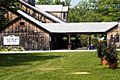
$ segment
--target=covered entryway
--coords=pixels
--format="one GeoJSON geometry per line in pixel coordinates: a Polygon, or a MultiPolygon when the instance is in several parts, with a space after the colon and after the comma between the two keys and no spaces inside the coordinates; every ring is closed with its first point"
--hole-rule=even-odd
{"type": "MultiPolygon", "coordinates": [[[[76,50],[80,49],[78,50],[82,49],[81,50],[91,49],[95,49],[96,46],[97,48],[97,37],[96,37],[94,32],[93,34],[89,34],[75,33],[77,34],[71,33],[72,34],[68,33],[70,34],[52,34],[55,35],[51,37],[51,49],[54,50],[66,49],[73,50],[78,49],[76,50]],[[90,47],[93,46],[93,48],[90,47]]],[[[98,35],[106,36],[106,34],[102,33],[96,33],[98,35]]]]}
{"type": "MultiPolygon", "coordinates": [[[[49,31],[51,35],[50,48],[54,50],[59,49],[78,49],[82,47],[84,47],[84,49],[88,49],[90,45],[92,45],[92,38],[93,34],[94,36],[98,34],[105,35],[108,40],[107,35],[108,37],[107,33],[112,30],[118,27],[118,23],[116,22],[92,22],[90,23],[64,23],[66,24],[53,23],[43,24],[43,26],[42,27],[49,31]],[[81,35],[85,35],[86,37],[85,39],[81,39],[81,35]],[[86,41],[86,45],[85,46],[81,46],[81,43],[82,45],[84,41],[86,41]],[[80,36],[77,36],[78,35],[80,36]]],[[[96,42],[97,45],[97,40],[96,42]]],[[[97,39],[97,35],[96,38],[97,39]]]]}

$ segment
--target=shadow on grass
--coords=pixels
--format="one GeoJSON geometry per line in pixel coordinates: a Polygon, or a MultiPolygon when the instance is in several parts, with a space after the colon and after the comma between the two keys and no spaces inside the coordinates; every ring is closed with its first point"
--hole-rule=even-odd
{"type": "Polygon", "coordinates": [[[21,65],[28,65],[29,63],[27,62],[38,61],[43,61],[47,60],[52,59],[63,57],[64,56],[47,55],[43,55],[31,53],[27,54],[29,53],[25,54],[26,53],[22,54],[0,54],[0,67],[7,67],[21,65]]]}
{"type": "Polygon", "coordinates": [[[120,67],[117,67],[113,69],[108,66],[108,67],[103,68],[106,69],[116,70],[120,69],[120,67]]]}

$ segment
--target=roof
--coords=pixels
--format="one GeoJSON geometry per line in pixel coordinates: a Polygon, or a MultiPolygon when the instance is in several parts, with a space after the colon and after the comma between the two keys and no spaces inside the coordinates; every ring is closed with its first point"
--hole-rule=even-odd
{"type": "Polygon", "coordinates": [[[37,20],[29,15],[20,10],[16,11],[24,17],[28,19],[39,26],[40,27],[49,32],[50,33],[104,33],[116,27],[117,27],[118,23],[119,22],[93,22],[87,23],[89,22],[84,23],[86,22],[82,23],[43,23],[38,20],[37,20]]]}
{"type": "Polygon", "coordinates": [[[24,17],[28,19],[39,26],[40,27],[44,29],[50,33],[104,33],[114,28],[115,27],[117,27],[118,23],[116,22],[95,22],[87,23],[89,22],[83,23],[43,23],[35,19],[27,14],[20,10],[16,11],[24,17]]]}
{"type": "Polygon", "coordinates": [[[22,0],[19,0],[19,2],[20,2],[28,7],[29,7],[34,10],[47,17],[56,22],[61,23],[65,23],[65,22],[58,18],[48,13],[43,10],[37,8],[29,4],[22,0]]]}
{"type": "Polygon", "coordinates": [[[89,23],[87,22],[85,23],[60,23],[62,24],[58,23],[51,23],[43,24],[42,22],[42,27],[52,33],[104,33],[110,30],[111,29],[115,28],[116,26],[117,28],[118,23],[116,22],[93,22],[89,23]]]}
{"type": "Polygon", "coordinates": [[[68,12],[68,6],[58,5],[35,5],[36,7],[42,10],[49,12],[68,12]]]}
{"type": "Polygon", "coordinates": [[[48,30],[44,29],[44,27],[42,26],[44,26],[41,21],[38,20],[32,17],[24,12],[20,10],[17,10],[17,14],[18,13],[23,17],[29,20],[40,27],[48,32],[50,32],[48,30]]]}
{"type": "Polygon", "coordinates": [[[18,10],[16,11],[24,17],[28,19],[37,24],[42,23],[42,22],[37,20],[24,12],[20,10],[18,10]]]}

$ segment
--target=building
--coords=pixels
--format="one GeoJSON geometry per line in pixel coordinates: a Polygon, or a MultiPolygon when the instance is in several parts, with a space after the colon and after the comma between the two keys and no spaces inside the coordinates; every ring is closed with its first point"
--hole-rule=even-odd
{"type": "Polygon", "coordinates": [[[61,19],[62,21],[63,19],[66,23],[68,16],[68,6],[58,5],[34,5],[41,10],[43,10],[61,19]]]}
{"type": "Polygon", "coordinates": [[[8,9],[4,8],[3,10],[1,7],[1,11],[4,10],[5,10],[4,16],[3,14],[2,17],[7,21],[4,21],[1,23],[2,25],[0,29],[0,45],[4,47],[13,46],[21,46],[26,50],[41,50],[60,49],[67,49],[69,45],[70,47],[71,42],[70,39],[71,35],[76,34],[85,34],[89,35],[98,33],[99,34],[105,34],[107,35],[107,39],[109,39],[111,35],[115,35],[118,34],[119,31],[118,24],[117,22],[101,22],[83,23],[66,23],[67,19],[68,11],[68,7],[64,7],[60,5],[56,5],[59,9],[57,10],[56,8],[53,12],[53,5],[49,6],[51,7],[51,9],[47,9],[48,7],[48,5],[42,7],[42,5],[37,5],[36,7],[22,0],[18,0],[19,6],[17,6],[21,9],[17,9],[13,7],[12,9],[8,9]],[[67,36],[68,38],[68,40],[66,41],[62,40],[64,39],[62,38],[67,36]]]}

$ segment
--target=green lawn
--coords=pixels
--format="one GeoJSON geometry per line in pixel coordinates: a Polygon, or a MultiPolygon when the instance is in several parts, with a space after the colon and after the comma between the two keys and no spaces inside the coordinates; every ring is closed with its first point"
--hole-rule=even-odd
{"type": "Polygon", "coordinates": [[[113,70],[108,68],[108,66],[102,66],[100,65],[100,61],[97,57],[96,52],[74,52],[76,53],[70,52],[72,53],[42,53],[24,54],[4,55],[0,55],[0,80],[120,80],[120,68],[113,70]],[[81,74],[83,73],[90,73],[88,74],[81,74]]]}

